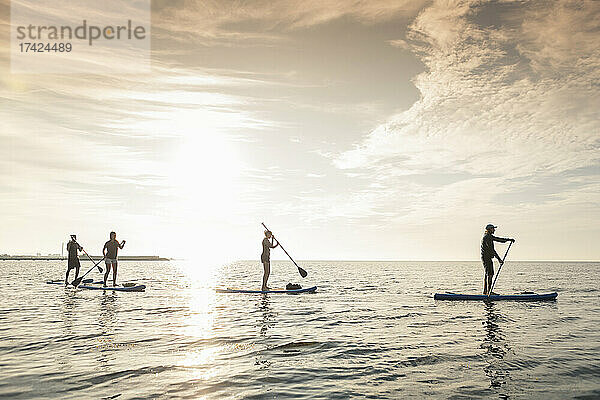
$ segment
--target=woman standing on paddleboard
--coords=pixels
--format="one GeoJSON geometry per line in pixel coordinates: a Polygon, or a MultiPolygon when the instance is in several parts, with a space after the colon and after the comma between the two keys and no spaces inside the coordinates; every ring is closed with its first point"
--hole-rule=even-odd
{"type": "Polygon", "coordinates": [[[268,280],[270,273],[270,249],[279,246],[278,242],[274,246],[273,242],[275,239],[270,230],[264,230],[265,237],[262,242],[262,248],[261,261],[263,265],[264,269],[263,281],[261,290],[264,291],[271,289],[267,285],[268,280]]]}
{"type": "Polygon", "coordinates": [[[125,243],[124,239],[120,244],[116,238],[116,234],[114,231],[109,233],[110,240],[105,243],[103,250],[103,254],[105,258],[106,270],[103,282],[103,286],[106,287],[109,273],[112,266],[113,272],[113,287],[117,286],[116,285],[117,273],[117,255],[119,249],[123,249],[125,243]]]}

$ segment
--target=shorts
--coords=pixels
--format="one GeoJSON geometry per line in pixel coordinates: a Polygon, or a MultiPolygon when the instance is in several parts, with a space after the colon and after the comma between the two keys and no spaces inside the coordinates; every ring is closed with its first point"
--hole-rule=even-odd
{"type": "Polygon", "coordinates": [[[270,257],[266,255],[262,254],[261,257],[261,262],[264,263],[269,263],[270,261],[270,257]]]}
{"type": "Polygon", "coordinates": [[[69,259],[68,262],[68,270],[75,268],[80,268],[80,262],[78,258],[74,259],[69,259]]]}
{"type": "Polygon", "coordinates": [[[485,271],[485,274],[488,276],[493,276],[494,274],[493,261],[491,260],[482,260],[485,271]]]}
{"type": "Polygon", "coordinates": [[[117,259],[112,259],[106,258],[105,261],[106,266],[110,266],[112,265],[117,266],[117,259]]]}

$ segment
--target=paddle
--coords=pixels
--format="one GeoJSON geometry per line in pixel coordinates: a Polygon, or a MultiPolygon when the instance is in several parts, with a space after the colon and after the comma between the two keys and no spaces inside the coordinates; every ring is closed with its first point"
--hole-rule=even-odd
{"type": "Polygon", "coordinates": [[[500,273],[502,267],[506,259],[508,253],[512,244],[515,241],[511,241],[506,251],[499,268],[498,272],[495,277],[492,285],[489,291],[488,296],[488,297],[491,295],[493,287],[494,287],[497,279],[500,273]]]}
{"type": "Polygon", "coordinates": [[[103,271],[101,267],[99,267],[99,264],[106,258],[105,256],[95,264],[83,275],[74,280],[71,284],[76,287],[80,284],[84,277],[96,267],[98,267],[101,273],[103,271]]]}
{"type": "MultiPolygon", "coordinates": [[[[304,279],[307,275],[307,272],[299,266],[298,265],[283,247],[281,244],[279,240],[277,240],[278,243],[281,248],[294,264],[297,267],[300,274],[304,279]]],[[[263,222],[262,225],[266,230],[269,230],[263,222]]]]}
{"type": "MultiPolygon", "coordinates": [[[[92,263],[94,263],[95,262],[83,248],[82,249],[83,253],[87,256],[92,263]]],[[[103,269],[97,264],[101,263],[99,262],[94,265],[97,266],[97,267],[100,273],[104,272],[103,271],[103,269]]],[[[101,261],[107,256],[105,256],[99,261],[101,261]]]]}

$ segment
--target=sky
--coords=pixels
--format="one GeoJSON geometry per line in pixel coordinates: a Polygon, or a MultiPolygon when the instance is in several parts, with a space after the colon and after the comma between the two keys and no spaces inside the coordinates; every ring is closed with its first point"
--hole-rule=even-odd
{"type": "MultiPolygon", "coordinates": [[[[122,255],[146,254],[197,259],[199,266],[239,259],[259,259],[264,221],[294,258],[360,260],[477,260],[485,224],[498,224],[497,235],[516,238],[510,257],[517,260],[600,260],[600,44],[600,1],[511,1],[330,0],[228,1],[157,0],[152,2],[151,71],[142,73],[88,74],[17,74],[10,71],[9,0],[0,0],[0,254],[58,253],[71,232],[91,254],[99,254],[112,229],[128,242],[122,255]]],[[[286,256],[276,249],[272,258],[282,259],[286,256]]]]}

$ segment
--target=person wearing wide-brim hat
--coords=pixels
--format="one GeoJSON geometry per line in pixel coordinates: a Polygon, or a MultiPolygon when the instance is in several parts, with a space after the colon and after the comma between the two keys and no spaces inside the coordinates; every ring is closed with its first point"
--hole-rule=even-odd
{"type": "Polygon", "coordinates": [[[493,235],[497,227],[492,224],[488,224],[485,228],[485,232],[481,244],[481,257],[485,272],[483,295],[490,295],[489,291],[491,290],[493,277],[494,276],[493,259],[495,256],[502,266],[503,261],[494,248],[494,241],[504,243],[509,241],[515,243],[515,239],[497,237],[493,235]]]}

